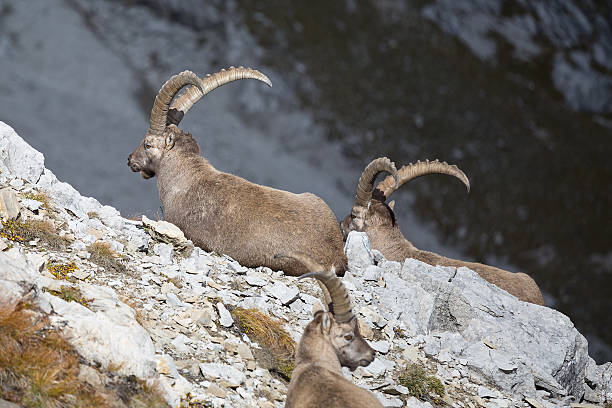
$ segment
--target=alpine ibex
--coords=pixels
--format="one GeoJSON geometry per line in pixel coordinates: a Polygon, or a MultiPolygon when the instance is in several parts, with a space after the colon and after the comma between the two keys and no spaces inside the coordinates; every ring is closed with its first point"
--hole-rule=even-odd
{"type": "MultiPolygon", "coordinates": [[[[334,267],[339,276],[347,270],[347,260],[343,250],[343,241],[336,217],[322,199],[310,193],[295,194],[252,183],[240,177],[216,170],[200,153],[199,146],[190,134],[182,131],[177,127],[186,112],[203,96],[220,86],[239,79],[256,79],[272,86],[270,81],[264,74],[249,68],[232,68],[201,79],[192,72],[186,71],[174,76],[163,85],[155,99],[148,130],[143,141],[128,158],[129,167],[146,179],[157,176],[157,185],[166,220],[177,225],[194,244],[206,250],[227,254],[248,267],[266,266],[293,275],[300,275],[308,272],[303,265],[292,259],[274,259],[274,254],[282,251],[311,252],[318,262],[328,268],[334,267]],[[184,87],[190,85],[187,89],[169,106],[176,94],[184,87]]],[[[396,173],[395,167],[387,166],[389,172],[396,173]]]]}
{"type": "Polygon", "coordinates": [[[404,166],[398,171],[399,179],[398,186],[393,178],[388,177],[382,181],[373,190],[373,184],[359,185],[357,198],[350,215],[341,222],[341,229],[345,240],[350,231],[354,230],[366,232],[370,241],[371,247],[380,251],[387,259],[402,262],[408,257],[416,259],[431,265],[435,265],[459,267],[464,266],[477,272],[482,278],[515,296],[519,299],[527,302],[544,305],[543,295],[534,280],[525,273],[515,273],[479,263],[469,262],[447,258],[434,253],[418,249],[402,234],[397,224],[394,209],[394,202],[385,204],[390,195],[402,185],[420,176],[431,174],[445,174],[453,176],[463,182],[469,193],[470,185],[467,176],[456,166],[436,160],[432,162],[426,161],[404,166]],[[359,191],[368,191],[372,192],[366,197],[359,197],[359,191]]]}
{"type": "Polygon", "coordinates": [[[353,314],[347,290],[333,270],[324,268],[309,257],[302,254],[291,255],[279,255],[278,258],[293,258],[307,267],[311,272],[301,277],[314,277],[328,290],[331,301],[329,312],[324,312],[318,303],[313,311],[314,317],[304,330],[295,354],[295,364],[288,390],[285,408],[374,408],[383,406],[369,391],[350,382],[343,376],[341,366],[354,370],[359,366],[368,366],[374,359],[375,355],[374,351],[361,336],[357,319],[353,314]]]}

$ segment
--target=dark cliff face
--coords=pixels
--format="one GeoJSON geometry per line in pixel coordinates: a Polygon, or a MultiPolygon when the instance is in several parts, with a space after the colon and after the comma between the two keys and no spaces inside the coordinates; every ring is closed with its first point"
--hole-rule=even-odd
{"type": "MultiPolygon", "coordinates": [[[[533,27],[513,25],[517,36],[524,34],[524,42],[509,43],[513,35],[485,29],[481,35],[493,41],[494,53],[484,57],[461,41],[464,33],[448,25],[452,17],[469,22],[462,13],[477,13],[469,0],[448,11],[430,1],[393,10],[366,2],[356,6],[311,2],[306,6],[294,1],[290,7],[278,8],[270,3],[239,1],[246,23],[268,52],[266,62],[294,73],[296,87],[303,101],[327,127],[329,138],[342,141],[346,154],[358,163],[380,155],[388,155],[399,165],[418,159],[437,158],[459,165],[468,175],[474,187],[468,197],[455,181],[441,177],[422,178],[402,188],[415,194],[414,206],[408,210],[409,195],[396,192],[399,222],[406,236],[419,246],[419,236],[410,234],[411,225],[402,224],[402,212],[413,210],[427,223],[433,222],[442,240],[464,249],[470,258],[530,273],[550,297],[548,303],[571,316],[578,326],[612,344],[609,330],[612,286],[610,256],[612,225],[603,220],[612,218],[610,185],[612,145],[610,141],[612,110],[612,70],[602,64],[611,36],[609,17],[612,7],[590,2],[562,6],[546,0],[527,7],[514,6],[501,1],[498,9],[479,11],[494,27],[525,19],[533,22],[533,27]],[[575,62],[579,55],[588,55],[588,67],[580,66],[575,62]],[[524,54],[530,45],[537,46],[538,52],[524,54]],[[298,76],[307,75],[311,80],[303,85],[298,76]],[[575,90],[581,86],[586,90],[584,96],[575,90]],[[573,70],[563,81],[561,73],[573,70]]],[[[598,358],[609,359],[610,353],[602,351],[598,358]]]]}
{"type": "MultiPolygon", "coordinates": [[[[341,146],[343,165],[354,169],[355,176],[332,180],[329,188],[344,195],[331,205],[340,220],[350,211],[350,204],[341,212],[337,203],[350,203],[359,171],[373,158],[387,154],[398,166],[419,159],[441,159],[460,166],[469,177],[473,188],[467,197],[461,185],[448,177],[420,178],[394,194],[399,223],[406,237],[423,249],[436,251],[440,248],[420,234],[423,225],[413,225],[414,215],[434,231],[442,243],[464,253],[466,258],[529,273],[546,293],[548,303],[567,314],[591,340],[592,354],[600,361],[612,359],[612,351],[594,349],[596,336],[611,346],[612,264],[611,184],[612,116],[610,2],[545,0],[530,2],[491,1],[484,11],[469,0],[451,2],[419,1],[400,6],[392,2],[286,2],[282,4],[245,0],[207,2],[204,9],[200,1],[122,0],[95,3],[73,0],[66,2],[110,51],[103,62],[115,70],[126,68],[140,75],[138,92],[114,96],[125,112],[104,122],[104,134],[92,139],[59,133],[33,144],[46,155],[49,167],[82,190],[128,211],[156,211],[154,183],[138,180],[136,176],[126,184],[125,156],[141,138],[156,89],[169,75],[189,67],[200,73],[234,64],[254,65],[281,73],[272,80],[281,95],[295,94],[295,99],[266,104],[264,117],[253,114],[247,101],[239,100],[236,109],[244,123],[256,128],[281,115],[290,123],[295,119],[286,112],[309,112],[330,143],[341,146]],[[79,168],[76,164],[83,153],[66,153],[59,139],[72,137],[70,145],[81,151],[116,149],[122,169],[115,174],[111,168],[94,174],[92,162],[79,168]],[[144,39],[161,26],[173,33],[173,39],[154,52],[145,51],[144,39]],[[87,174],[90,179],[101,174],[116,181],[107,184],[71,181],[68,174],[87,174]],[[155,27],[133,36],[128,20],[155,27]],[[140,117],[134,111],[139,100],[143,108],[140,117]],[[206,50],[204,57],[196,59],[199,50],[206,50]],[[121,197],[132,200],[124,206],[121,197]],[[66,172],[57,169],[65,162],[66,172]]],[[[251,161],[253,154],[236,158],[239,148],[227,141],[232,136],[197,133],[197,116],[206,114],[215,102],[208,102],[182,124],[200,138],[204,154],[225,171],[233,163],[251,161]]],[[[320,162],[330,158],[319,138],[315,144],[310,133],[289,130],[289,137],[268,138],[276,144],[298,146],[301,154],[320,162]]],[[[43,52],[7,24],[0,24],[0,56],[11,57],[11,49],[31,46],[32,52],[43,52]]],[[[269,160],[261,159],[252,174],[237,173],[263,184],[274,184],[282,174],[274,174],[269,160]]],[[[69,119],[79,131],[94,114],[64,110],[50,121],[49,128],[69,119]]],[[[32,106],[44,113],[45,100],[19,105],[0,98],[8,113],[12,106],[32,106]]],[[[320,173],[303,173],[302,179],[319,178],[320,173]]],[[[33,88],[33,94],[50,93],[50,89],[33,88]]],[[[48,16],[72,22],[56,11],[48,16]]],[[[282,122],[274,122],[277,133],[283,133],[282,122]]],[[[27,123],[24,115],[11,121],[27,123]]],[[[5,19],[17,13],[4,10],[5,19]]],[[[327,199],[325,192],[310,190],[327,199]]],[[[296,185],[295,192],[309,189],[296,185]]]]}

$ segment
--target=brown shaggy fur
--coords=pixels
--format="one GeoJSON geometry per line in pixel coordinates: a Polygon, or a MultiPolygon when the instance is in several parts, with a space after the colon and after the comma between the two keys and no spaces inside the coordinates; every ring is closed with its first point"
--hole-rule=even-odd
{"type": "MultiPolygon", "coordinates": [[[[544,306],[544,299],[536,282],[528,275],[524,273],[515,273],[479,263],[456,260],[416,248],[401,232],[396,222],[392,207],[387,206],[384,202],[373,199],[366,217],[363,229],[367,234],[372,248],[378,250],[389,260],[402,262],[407,258],[413,258],[431,265],[435,265],[459,267],[464,266],[477,272],[482,278],[524,301],[544,306]]],[[[345,239],[351,229],[351,216],[349,215],[342,221],[341,226],[345,239]]]]}
{"type": "Polygon", "coordinates": [[[313,320],[307,326],[301,338],[296,354],[296,361],[288,391],[285,408],[375,408],[383,406],[373,394],[345,379],[341,369],[342,364],[354,370],[358,365],[367,366],[374,358],[374,352],[360,335],[356,318],[347,323],[339,323],[335,321],[332,314],[318,311],[313,320]],[[343,337],[349,334],[355,336],[351,343],[344,346],[354,349],[346,353],[350,358],[344,357],[342,363],[338,356],[343,352],[338,349],[346,343],[343,337]],[[329,319],[327,328],[324,323],[325,319],[329,319]]]}
{"type": "Polygon", "coordinates": [[[240,177],[216,170],[199,152],[199,147],[190,134],[184,133],[174,125],[169,125],[162,136],[147,135],[138,148],[129,156],[128,163],[133,171],[139,171],[145,179],[157,175],[157,184],[166,220],[177,225],[194,244],[206,250],[226,254],[248,267],[267,266],[274,270],[281,270],[290,275],[301,275],[309,272],[301,263],[289,258],[274,259],[274,255],[283,252],[299,252],[311,254],[316,261],[327,268],[335,267],[337,275],[343,275],[347,268],[347,260],[344,254],[342,236],[335,216],[322,199],[310,193],[295,194],[252,183],[240,177]]]}

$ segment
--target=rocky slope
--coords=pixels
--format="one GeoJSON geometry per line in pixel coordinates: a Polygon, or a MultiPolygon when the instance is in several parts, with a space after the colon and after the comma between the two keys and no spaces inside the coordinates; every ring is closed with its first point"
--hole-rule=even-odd
{"type": "MultiPolygon", "coordinates": [[[[45,311],[83,358],[82,378],[93,385],[105,381],[105,372],[136,376],[159,386],[170,406],[189,406],[283,407],[287,384],[262,356],[261,345],[249,338],[231,311],[253,308],[282,321],[286,331],[297,341],[305,325],[310,321],[312,306],[319,295],[317,283],[284,276],[267,268],[246,269],[225,255],[211,254],[192,246],[173,225],[146,219],[136,221],[122,218],[117,210],[82,195],[45,168],[43,155],[29,146],[11,128],[0,121],[0,215],[3,220],[0,242],[0,300],[5,310],[16,304],[25,296],[45,311]],[[56,234],[26,238],[35,222],[48,224],[56,234]],[[68,287],[78,288],[81,297],[69,302],[60,294],[68,287]]],[[[433,267],[408,258],[404,263],[386,261],[377,251],[370,250],[366,235],[352,232],[346,246],[351,272],[344,276],[366,336],[379,354],[370,366],[344,374],[354,382],[373,391],[386,406],[508,407],[513,406],[545,407],[612,403],[612,363],[597,366],[588,354],[587,342],[566,316],[554,310],[522,302],[486,282],[470,269],[433,267]],[[445,396],[424,392],[415,397],[414,387],[404,381],[406,370],[416,365],[444,384],[445,396]]]]}

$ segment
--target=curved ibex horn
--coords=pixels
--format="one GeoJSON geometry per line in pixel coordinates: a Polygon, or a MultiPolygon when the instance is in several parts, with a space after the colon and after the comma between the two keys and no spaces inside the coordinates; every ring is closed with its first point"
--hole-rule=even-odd
{"type": "MultiPolygon", "coordinates": [[[[390,174],[389,178],[394,181],[393,185],[397,186],[399,182],[398,174],[394,163],[389,159],[384,157],[373,160],[365,169],[359,179],[355,201],[352,208],[353,222],[357,224],[362,223],[372,197],[373,185],[376,178],[381,172],[386,172],[390,174]]],[[[355,225],[359,228],[363,228],[363,225],[355,225]]]]}
{"type": "Polygon", "coordinates": [[[232,66],[227,70],[224,69],[212,75],[208,74],[202,79],[203,89],[196,87],[190,87],[180,94],[171,105],[172,115],[168,118],[172,124],[178,125],[186,113],[206,94],[221,86],[234,81],[242,79],[255,79],[263,82],[271,87],[272,83],[266,75],[257,70],[241,67],[236,68],[232,66]]]}
{"type": "Polygon", "coordinates": [[[399,184],[395,184],[395,180],[391,177],[387,177],[377,185],[376,189],[381,191],[386,199],[396,190],[404,184],[418,177],[430,174],[446,174],[457,178],[466,186],[468,194],[470,190],[470,183],[468,178],[462,170],[455,165],[450,165],[445,162],[441,162],[437,159],[433,161],[426,160],[425,162],[417,161],[416,165],[411,163],[402,167],[398,172],[399,178],[399,184]]]}
{"type": "Polygon", "coordinates": [[[164,132],[166,125],[168,112],[170,103],[179,90],[187,85],[191,85],[204,91],[204,86],[196,74],[190,71],[185,71],[173,76],[167,81],[163,85],[157,95],[151,113],[149,133],[156,135],[160,135],[164,132]]]}
{"type": "Polygon", "coordinates": [[[331,300],[332,310],[330,310],[334,316],[335,320],[340,323],[345,323],[351,321],[354,317],[352,310],[348,293],[340,278],[338,278],[333,270],[326,270],[308,255],[301,253],[289,254],[281,254],[275,255],[275,258],[292,258],[303,264],[311,272],[300,276],[299,278],[314,277],[326,287],[329,293],[331,300]]]}

